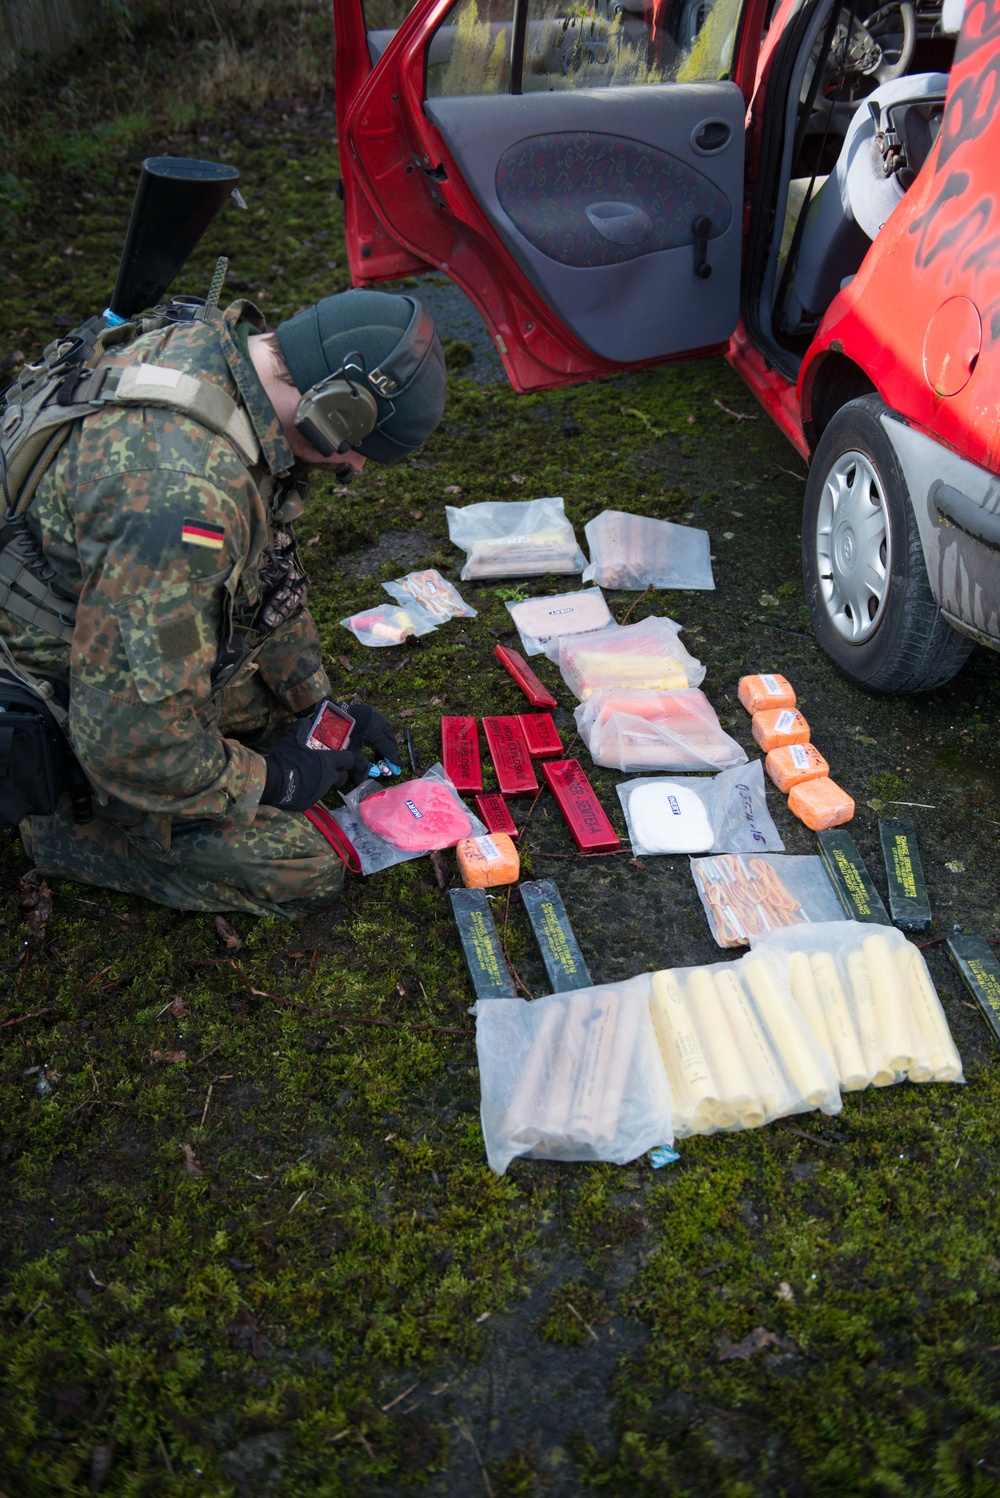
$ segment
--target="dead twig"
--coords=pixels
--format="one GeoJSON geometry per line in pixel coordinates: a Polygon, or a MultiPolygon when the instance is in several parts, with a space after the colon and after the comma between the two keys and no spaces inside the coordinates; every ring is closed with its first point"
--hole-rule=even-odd
{"type": "MultiPolygon", "coordinates": [[[[642,601],[651,590],[652,585],[647,585],[646,589],[633,601],[620,623],[621,627],[626,624],[633,611],[642,601]]],[[[574,735],[574,743],[576,737],[574,735]]]]}
{"type": "Polygon", "coordinates": [[[388,1403],[382,1407],[382,1412],[387,1412],[394,1407],[417,1389],[420,1381],[419,1380],[410,1386],[388,1403]]]}
{"type": "Polygon", "coordinates": [[[726,406],[716,397],[713,402],[719,409],[732,418],[739,422],[758,419],[759,413],[740,413],[732,410],[726,406]]]}
{"type": "Polygon", "coordinates": [[[807,1132],[788,1124],[779,1124],[778,1127],[784,1131],[803,1139],[811,1143],[819,1144],[823,1147],[836,1149],[841,1146],[836,1142],[826,1140],[816,1134],[807,1132]]]}
{"type": "Polygon", "coordinates": [[[503,925],[500,938],[503,953],[515,982],[522,990],[530,1002],[534,997],[521,978],[510,956],[507,938],[510,900],[511,898],[512,886],[507,886],[503,925]]]}
{"type": "Polygon", "coordinates": [[[471,1446],[479,1465],[488,1498],[494,1498],[494,1491],[484,1462],[476,1442],[470,1431],[463,1420],[455,1415],[455,1423],[459,1431],[471,1446]]]}
{"type": "Polygon", "coordinates": [[[52,1008],[48,1007],[14,1018],[0,1022],[0,1028],[4,1028],[22,1023],[55,1012],[52,1008]]]}
{"type": "Polygon", "coordinates": [[[592,1326],[587,1322],[571,1303],[566,1302],[566,1307],[570,1312],[574,1316],[591,1336],[595,1342],[600,1341],[592,1326]]]}
{"type": "Polygon", "coordinates": [[[202,1115],[199,1127],[204,1127],[210,1105],[214,1084],[209,1083],[202,1115]]]}

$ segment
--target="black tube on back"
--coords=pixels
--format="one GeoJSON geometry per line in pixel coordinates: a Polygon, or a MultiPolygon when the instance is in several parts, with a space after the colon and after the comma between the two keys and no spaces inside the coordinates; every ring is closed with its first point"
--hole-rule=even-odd
{"type": "Polygon", "coordinates": [[[144,160],[109,309],[124,319],[158,303],[239,181],[239,170],[233,166],[187,158],[151,157],[144,160]]]}

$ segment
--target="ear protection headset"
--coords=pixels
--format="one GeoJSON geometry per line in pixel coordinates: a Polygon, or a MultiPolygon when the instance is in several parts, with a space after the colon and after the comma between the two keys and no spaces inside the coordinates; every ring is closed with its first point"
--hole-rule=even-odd
{"type": "Polygon", "coordinates": [[[295,427],[302,437],[327,458],[355,448],[395,412],[393,397],[403,395],[417,378],[434,341],[435,332],[432,320],[415,299],[407,297],[413,311],[404,333],[395,347],[374,371],[367,371],[363,354],[359,351],[349,354],[341,368],[314,385],[302,394],[295,416],[295,427]],[[382,415],[377,397],[388,404],[389,410],[382,415]]]}

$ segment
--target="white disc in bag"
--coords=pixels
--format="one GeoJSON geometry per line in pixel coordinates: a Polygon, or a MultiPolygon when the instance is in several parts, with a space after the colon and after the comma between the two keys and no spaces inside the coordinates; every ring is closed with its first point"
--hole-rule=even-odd
{"type": "Polygon", "coordinates": [[[637,787],[628,798],[628,813],[636,839],[649,853],[693,853],[709,851],[715,840],[713,829],[701,798],[693,790],[674,784],[651,784],[637,787]]]}

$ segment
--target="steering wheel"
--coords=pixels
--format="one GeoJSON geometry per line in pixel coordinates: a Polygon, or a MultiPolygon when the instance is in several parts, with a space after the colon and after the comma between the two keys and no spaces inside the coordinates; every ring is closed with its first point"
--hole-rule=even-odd
{"type": "Polygon", "coordinates": [[[911,0],[890,0],[863,21],[863,28],[879,48],[882,58],[872,74],[880,85],[904,76],[913,57],[917,36],[915,8],[911,0]]]}

